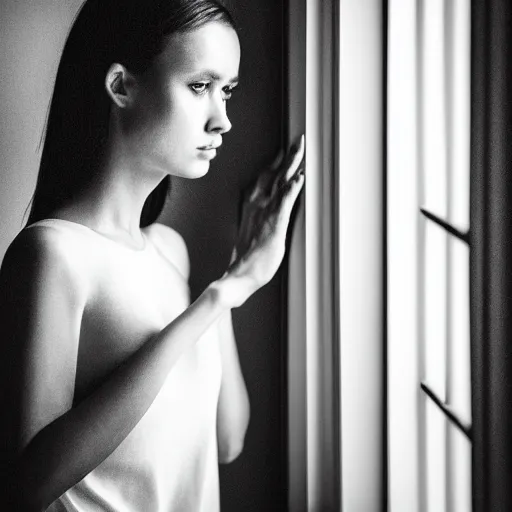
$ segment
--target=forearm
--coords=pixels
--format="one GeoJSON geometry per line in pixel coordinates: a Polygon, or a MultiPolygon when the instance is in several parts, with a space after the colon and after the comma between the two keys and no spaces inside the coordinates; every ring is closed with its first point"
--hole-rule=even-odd
{"type": "Polygon", "coordinates": [[[231,311],[224,312],[218,322],[219,332],[219,345],[221,353],[222,367],[222,381],[217,410],[217,433],[219,457],[219,463],[229,463],[237,457],[243,448],[244,440],[250,417],[250,406],[248,394],[241,368],[232,323],[231,311]]]}
{"type": "Polygon", "coordinates": [[[208,327],[227,310],[218,287],[214,286],[209,287],[189,308],[149,341],[112,374],[104,384],[77,406],[41,430],[23,451],[17,465],[14,492],[31,503],[24,505],[25,509],[42,510],[96,467],[123,441],[143,416],[155,398],[174,364],[184,351],[191,348],[208,327]]]}

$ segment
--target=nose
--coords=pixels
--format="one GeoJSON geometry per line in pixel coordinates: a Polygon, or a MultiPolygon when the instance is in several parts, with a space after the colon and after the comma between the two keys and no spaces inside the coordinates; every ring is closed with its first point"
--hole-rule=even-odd
{"type": "Polygon", "coordinates": [[[211,109],[206,128],[207,131],[216,133],[223,134],[227,132],[231,129],[232,125],[227,115],[226,105],[226,101],[221,97],[217,97],[212,99],[211,109]]]}

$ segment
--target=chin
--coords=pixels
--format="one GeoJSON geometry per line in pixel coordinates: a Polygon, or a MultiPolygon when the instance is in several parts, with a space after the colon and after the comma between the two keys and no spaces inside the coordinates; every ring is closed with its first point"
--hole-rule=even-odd
{"type": "Polygon", "coordinates": [[[178,176],[185,178],[192,179],[196,179],[200,178],[204,176],[208,173],[210,165],[209,161],[199,161],[201,162],[196,162],[182,169],[178,176]]]}

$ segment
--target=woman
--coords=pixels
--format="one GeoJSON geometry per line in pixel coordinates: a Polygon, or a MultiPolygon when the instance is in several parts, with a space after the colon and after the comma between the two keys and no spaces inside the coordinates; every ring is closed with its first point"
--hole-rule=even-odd
{"type": "Polygon", "coordinates": [[[218,462],[231,462],[241,451],[249,418],[249,407],[229,314],[272,278],[282,261],[290,212],[303,184],[303,140],[274,174],[263,174],[245,206],[239,237],[229,269],[190,305],[187,284],[189,265],[185,243],[176,231],[155,222],[162,209],[171,175],[194,179],[203,176],[230,126],[225,106],[236,84],[241,47],[229,13],[214,0],[86,0],[69,34],[59,67],[47,125],[39,175],[28,224],[11,244],[2,264],[0,286],[3,347],[9,356],[3,373],[4,453],[8,477],[7,496],[14,510],[133,511],[214,511],[219,509],[218,462]]]}

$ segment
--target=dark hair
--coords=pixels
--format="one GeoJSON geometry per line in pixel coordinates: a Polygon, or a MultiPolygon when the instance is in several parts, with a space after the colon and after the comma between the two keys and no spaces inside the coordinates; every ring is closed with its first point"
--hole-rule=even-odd
{"type": "MultiPolygon", "coordinates": [[[[70,201],[92,181],[96,178],[107,140],[111,101],[104,87],[106,74],[112,63],[120,63],[133,73],[140,74],[148,69],[153,59],[164,50],[168,36],[174,33],[191,30],[211,21],[219,21],[235,28],[233,20],[226,8],[215,0],[86,0],[77,15],[67,38],[60,62],[47,118],[44,142],[38,177],[28,221],[28,225],[46,217],[54,210],[70,201]]],[[[170,176],[166,176],[148,197],[142,211],[140,225],[144,227],[154,222],[161,213],[170,188],[170,176]]]]}

